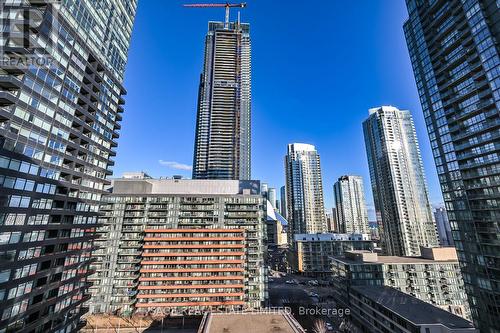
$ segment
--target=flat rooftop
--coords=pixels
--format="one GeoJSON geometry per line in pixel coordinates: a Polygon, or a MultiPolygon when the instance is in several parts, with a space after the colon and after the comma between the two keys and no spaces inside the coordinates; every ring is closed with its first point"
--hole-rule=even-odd
{"type": "Polygon", "coordinates": [[[437,307],[390,287],[382,286],[353,286],[352,289],[373,301],[379,304],[393,312],[417,325],[440,324],[450,329],[469,329],[473,332],[476,332],[473,325],[470,321],[437,307]]]}
{"type": "Polygon", "coordinates": [[[181,179],[146,179],[121,178],[112,180],[112,195],[205,195],[209,196],[224,195],[260,195],[260,181],[256,180],[203,180],[181,179]]]}
{"type": "Polygon", "coordinates": [[[410,257],[388,256],[378,256],[376,261],[363,261],[345,258],[345,257],[338,256],[333,258],[338,261],[347,264],[407,264],[431,264],[436,263],[434,264],[445,263],[458,263],[458,260],[437,260],[427,259],[419,257],[410,257]]]}
{"type": "Polygon", "coordinates": [[[237,332],[254,333],[273,333],[277,332],[284,333],[306,333],[303,329],[291,315],[281,311],[272,311],[268,312],[259,312],[237,313],[209,313],[204,319],[198,333],[205,333],[237,332]]]}
{"type": "Polygon", "coordinates": [[[307,241],[305,242],[318,241],[346,241],[350,240],[359,241],[371,241],[371,240],[368,234],[364,234],[356,233],[352,234],[342,233],[320,233],[316,234],[294,234],[294,240],[298,242],[307,241]]]}

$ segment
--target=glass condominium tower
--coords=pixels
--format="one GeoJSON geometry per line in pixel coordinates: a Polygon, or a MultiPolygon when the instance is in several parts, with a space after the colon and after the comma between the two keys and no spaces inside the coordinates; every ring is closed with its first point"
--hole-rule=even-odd
{"type": "Polygon", "coordinates": [[[90,267],[100,202],[113,162],[122,117],[125,91],[122,83],[137,2],[133,0],[114,0],[92,1],[87,0],[37,1],[6,0],[0,3],[0,18],[2,33],[0,40],[1,61],[0,66],[0,332],[76,332],[80,326],[80,316],[86,312],[85,302],[89,299],[87,278],[92,272],[90,267]]]}
{"type": "Polygon", "coordinates": [[[409,18],[404,25],[404,29],[418,89],[452,233],[459,259],[474,322],[481,332],[500,333],[500,113],[500,58],[499,54],[500,32],[500,0],[470,0],[426,1],[406,0],[409,18]]]}
{"type": "Polygon", "coordinates": [[[320,161],[320,157],[316,149],[313,145],[301,143],[288,144],[288,150],[285,159],[286,185],[287,216],[289,222],[288,233],[288,241],[293,244],[293,234],[316,233],[322,233],[326,231],[326,222],[320,161]]]}
{"type": "Polygon", "coordinates": [[[223,22],[209,22],[208,32],[205,41],[205,58],[203,71],[200,80],[193,166],[193,179],[230,179],[249,180],[251,176],[251,47],[249,31],[249,24],[238,22],[227,24],[227,28],[223,22]]]}
{"type": "Polygon", "coordinates": [[[346,175],[341,177],[340,177],[333,187],[334,195],[336,218],[339,228],[338,232],[343,233],[361,233],[370,234],[368,222],[368,216],[365,199],[363,181],[361,176],[346,175]]]}
{"type": "Polygon", "coordinates": [[[368,119],[364,121],[363,126],[375,207],[382,220],[378,227],[382,228],[380,235],[384,252],[389,255],[398,256],[420,256],[420,246],[438,246],[437,231],[429,201],[427,187],[420,152],[413,120],[409,111],[389,106],[383,106],[376,108],[370,109],[368,119]]]}

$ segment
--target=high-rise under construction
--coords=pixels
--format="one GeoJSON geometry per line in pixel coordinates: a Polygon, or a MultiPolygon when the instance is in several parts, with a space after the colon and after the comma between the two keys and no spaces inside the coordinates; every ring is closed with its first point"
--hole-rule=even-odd
{"type": "Polygon", "coordinates": [[[248,23],[240,23],[238,18],[238,22],[210,22],[205,43],[205,56],[204,67],[200,80],[193,168],[193,179],[235,179],[246,180],[250,179],[251,157],[251,48],[248,23]]]}

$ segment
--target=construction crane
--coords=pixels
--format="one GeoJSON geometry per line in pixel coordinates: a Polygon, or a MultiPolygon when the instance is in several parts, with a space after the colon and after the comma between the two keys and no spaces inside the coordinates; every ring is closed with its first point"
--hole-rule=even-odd
{"type": "Polygon", "coordinates": [[[185,7],[196,8],[225,8],[225,21],[224,28],[227,29],[229,28],[230,10],[230,8],[244,8],[248,5],[245,3],[230,3],[226,2],[225,4],[221,3],[217,3],[197,4],[186,4],[182,5],[185,7]]]}

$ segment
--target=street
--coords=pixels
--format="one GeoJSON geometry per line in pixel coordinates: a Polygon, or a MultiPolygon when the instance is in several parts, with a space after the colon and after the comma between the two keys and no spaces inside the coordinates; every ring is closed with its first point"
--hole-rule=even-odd
{"type": "Polygon", "coordinates": [[[270,307],[289,307],[297,321],[309,332],[345,332],[345,325],[349,320],[349,310],[342,307],[337,307],[331,288],[326,281],[296,274],[287,274],[288,268],[288,264],[286,260],[286,249],[282,248],[278,248],[270,251],[269,262],[271,269],[268,286],[270,302],[270,307]],[[316,280],[319,282],[317,286],[308,285],[308,281],[316,280]]]}
{"type": "Polygon", "coordinates": [[[339,331],[339,327],[348,315],[349,309],[338,308],[331,295],[331,287],[327,286],[309,286],[306,282],[314,279],[288,274],[282,277],[275,277],[270,279],[269,286],[270,306],[275,307],[290,307],[294,316],[304,328],[313,333],[318,322],[330,323],[332,327],[331,332],[339,331]],[[285,281],[295,280],[299,283],[290,284],[285,281]],[[312,293],[317,294],[317,297],[310,297],[312,293]]]}

